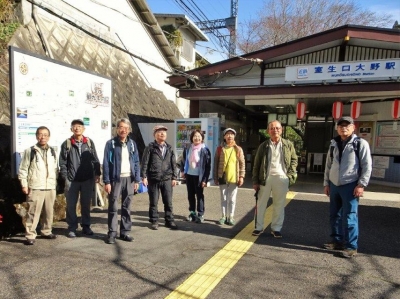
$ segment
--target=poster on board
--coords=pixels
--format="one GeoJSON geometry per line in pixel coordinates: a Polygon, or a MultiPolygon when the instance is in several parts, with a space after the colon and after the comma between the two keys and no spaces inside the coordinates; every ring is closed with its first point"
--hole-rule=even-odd
{"type": "Polygon", "coordinates": [[[86,125],[84,135],[92,139],[95,145],[100,161],[102,161],[104,148],[106,141],[111,138],[112,83],[111,79],[88,71],[17,48],[10,47],[10,88],[12,132],[13,175],[17,175],[19,164],[25,149],[30,147],[37,142],[35,134],[36,130],[39,126],[47,126],[50,131],[49,145],[59,152],[62,143],[71,135],[70,124],[73,119],[82,119],[86,125]]]}

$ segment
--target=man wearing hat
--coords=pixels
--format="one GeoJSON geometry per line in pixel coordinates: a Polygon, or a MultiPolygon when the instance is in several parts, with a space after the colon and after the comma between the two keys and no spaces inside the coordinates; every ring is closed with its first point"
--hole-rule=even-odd
{"type": "Polygon", "coordinates": [[[95,182],[98,183],[101,174],[99,161],[93,140],[83,135],[85,129],[84,122],[80,119],[74,119],[71,123],[72,136],[62,143],[59,160],[61,178],[65,179],[65,193],[67,206],[66,213],[66,219],[68,226],[68,237],[72,238],[76,238],[76,231],[78,227],[78,222],[76,210],[78,198],[80,198],[81,212],[81,223],[83,235],[94,235],[90,227],[91,223],[90,214],[90,207],[91,199],[95,182]]]}
{"type": "Polygon", "coordinates": [[[364,188],[368,185],[372,169],[372,162],[369,144],[367,141],[358,137],[354,133],[355,128],[354,121],[351,117],[341,117],[337,123],[337,136],[331,140],[330,148],[327,155],[324,177],[324,192],[330,199],[330,219],[331,235],[332,241],[323,245],[324,248],[332,250],[342,250],[341,257],[350,258],[357,254],[358,242],[358,210],[359,198],[363,196],[364,188]]]}
{"type": "Polygon", "coordinates": [[[176,184],[177,175],[176,172],[177,168],[175,155],[171,146],[166,141],[168,128],[162,125],[156,125],[153,130],[153,133],[155,140],[152,142],[145,148],[142,159],[141,168],[142,181],[145,186],[148,186],[149,202],[149,221],[153,230],[157,230],[159,226],[158,201],[160,192],[164,206],[165,218],[165,227],[172,229],[176,229],[178,228],[174,221],[172,201],[173,188],[176,184]]]}

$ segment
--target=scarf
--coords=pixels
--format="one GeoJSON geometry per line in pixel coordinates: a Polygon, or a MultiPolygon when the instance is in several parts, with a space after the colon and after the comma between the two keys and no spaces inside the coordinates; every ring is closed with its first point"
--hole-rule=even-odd
{"type": "Polygon", "coordinates": [[[196,145],[192,144],[191,147],[191,155],[189,161],[192,168],[196,168],[196,166],[200,159],[200,151],[203,145],[201,142],[200,144],[196,145]]]}

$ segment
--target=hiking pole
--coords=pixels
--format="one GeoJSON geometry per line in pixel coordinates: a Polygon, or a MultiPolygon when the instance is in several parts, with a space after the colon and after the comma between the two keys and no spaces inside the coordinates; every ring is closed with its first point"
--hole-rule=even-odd
{"type": "Polygon", "coordinates": [[[255,199],[255,218],[254,216],[255,220],[255,229],[257,226],[257,214],[258,198],[258,194],[259,190],[257,190],[254,195],[255,199]]]}

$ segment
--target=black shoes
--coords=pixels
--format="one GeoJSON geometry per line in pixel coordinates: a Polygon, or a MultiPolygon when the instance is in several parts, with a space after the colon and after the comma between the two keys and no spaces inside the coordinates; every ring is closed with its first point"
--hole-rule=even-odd
{"type": "Polygon", "coordinates": [[[282,238],[282,234],[278,231],[271,231],[271,235],[275,238],[282,238]]]}
{"type": "Polygon", "coordinates": [[[51,239],[52,240],[57,238],[57,235],[53,234],[48,234],[50,235],[43,235],[42,238],[49,239],[51,239]]]}
{"type": "Polygon", "coordinates": [[[115,244],[115,237],[111,236],[108,236],[105,241],[107,244],[115,244]]]}
{"type": "Polygon", "coordinates": [[[263,232],[260,230],[254,230],[252,233],[253,236],[258,236],[263,232]]]}
{"type": "Polygon", "coordinates": [[[83,226],[82,229],[83,234],[86,235],[93,235],[94,233],[90,227],[88,226],[83,226]]]}
{"type": "Polygon", "coordinates": [[[27,245],[34,245],[35,241],[34,239],[28,239],[26,240],[25,240],[24,244],[27,245]]]}
{"type": "Polygon", "coordinates": [[[178,227],[175,223],[174,221],[170,221],[165,223],[165,227],[175,230],[179,228],[178,227]]]}
{"type": "Polygon", "coordinates": [[[135,239],[133,237],[128,234],[124,235],[122,235],[121,234],[120,239],[127,242],[131,242],[135,239]]]}

